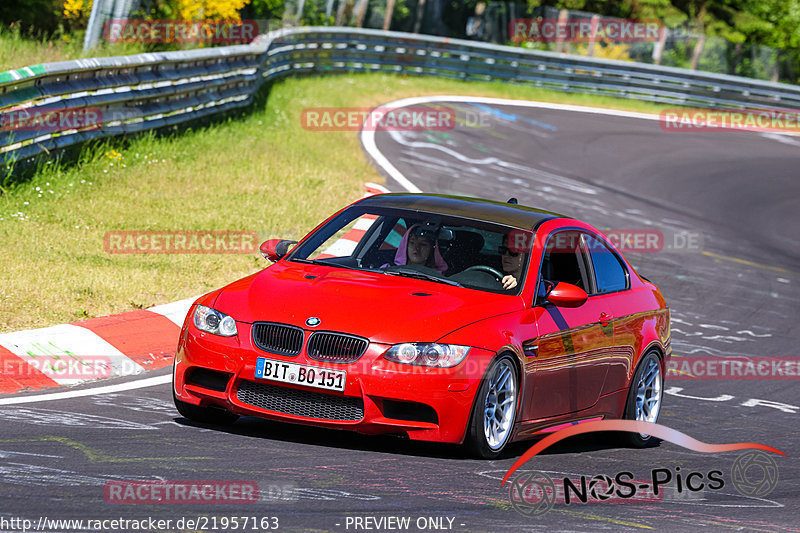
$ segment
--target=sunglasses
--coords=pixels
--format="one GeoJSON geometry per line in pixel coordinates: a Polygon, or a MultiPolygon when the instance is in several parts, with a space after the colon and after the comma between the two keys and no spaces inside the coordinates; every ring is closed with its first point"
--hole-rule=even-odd
{"type": "Polygon", "coordinates": [[[510,255],[512,257],[516,257],[520,255],[520,254],[521,253],[512,251],[511,249],[506,246],[498,246],[498,251],[501,255],[506,254],[510,255]]]}

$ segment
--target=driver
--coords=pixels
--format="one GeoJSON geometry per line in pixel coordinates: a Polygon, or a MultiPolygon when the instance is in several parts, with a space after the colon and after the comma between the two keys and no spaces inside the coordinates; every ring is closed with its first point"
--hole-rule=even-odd
{"type": "Polygon", "coordinates": [[[504,235],[502,245],[497,248],[501,256],[502,268],[504,276],[501,280],[502,285],[505,290],[509,290],[514,288],[518,285],[518,281],[521,277],[524,264],[524,257],[521,252],[515,251],[508,247],[508,235],[504,235]]]}
{"type": "Polygon", "coordinates": [[[426,229],[419,224],[414,224],[405,233],[398,247],[394,260],[394,265],[415,265],[424,266],[442,272],[448,269],[448,265],[444,260],[439,250],[438,243],[435,232],[426,229]]]}

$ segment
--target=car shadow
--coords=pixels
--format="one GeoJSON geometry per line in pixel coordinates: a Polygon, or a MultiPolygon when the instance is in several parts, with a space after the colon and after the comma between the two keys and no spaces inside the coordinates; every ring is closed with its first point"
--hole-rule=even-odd
{"type": "MultiPolygon", "coordinates": [[[[554,444],[541,451],[538,455],[559,455],[581,453],[606,450],[627,449],[637,449],[626,442],[626,433],[606,431],[579,435],[569,437],[554,444]]],[[[514,443],[508,447],[507,452],[509,456],[518,457],[528,451],[538,440],[527,441],[514,443]]],[[[646,448],[652,448],[661,446],[662,440],[654,437],[651,442],[646,448]]]]}
{"type": "Polygon", "coordinates": [[[179,416],[173,419],[176,423],[187,426],[202,428],[210,428],[230,434],[289,443],[310,445],[321,447],[425,457],[448,459],[467,458],[466,454],[460,446],[411,440],[401,434],[366,435],[350,431],[286,423],[247,416],[243,416],[232,425],[222,425],[202,424],[179,416]]]}
{"type": "MultiPolygon", "coordinates": [[[[332,429],[273,421],[256,417],[244,416],[231,425],[215,425],[198,423],[182,417],[172,419],[178,424],[191,427],[209,428],[229,434],[311,446],[399,455],[458,460],[480,460],[473,456],[462,446],[411,440],[403,434],[391,435],[366,435],[350,431],[332,429]]],[[[632,448],[624,440],[624,435],[612,431],[592,434],[582,435],[567,438],[543,450],[539,455],[550,455],[571,454],[603,450],[632,448]]],[[[528,451],[538,440],[529,440],[510,444],[497,460],[515,460],[528,451]]],[[[661,441],[655,438],[651,447],[658,447],[661,441]]]]}

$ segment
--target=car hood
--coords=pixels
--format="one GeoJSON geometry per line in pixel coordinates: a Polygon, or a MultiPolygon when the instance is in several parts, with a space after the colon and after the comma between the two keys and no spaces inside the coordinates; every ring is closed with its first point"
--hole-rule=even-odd
{"type": "Polygon", "coordinates": [[[391,344],[401,342],[432,342],[461,327],[486,318],[523,309],[522,297],[486,292],[404,277],[325,266],[281,261],[260,272],[233,283],[222,290],[214,304],[215,308],[241,322],[269,321],[290,324],[309,329],[304,322],[310,317],[318,317],[322,322],[314,329],[349,333],[369,338],[373,341],[391,344]]]}

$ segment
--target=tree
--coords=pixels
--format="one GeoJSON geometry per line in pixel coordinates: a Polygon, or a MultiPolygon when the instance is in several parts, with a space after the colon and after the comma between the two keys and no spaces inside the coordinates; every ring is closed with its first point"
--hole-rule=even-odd
{"type": "Polygon", "coordinates": [[[25,32],[50,34],[58,29],[63,17],[63,9],[61,0],[0,0],[0,24],[7,26],[14,24],[20,25],[25,32]]]}

